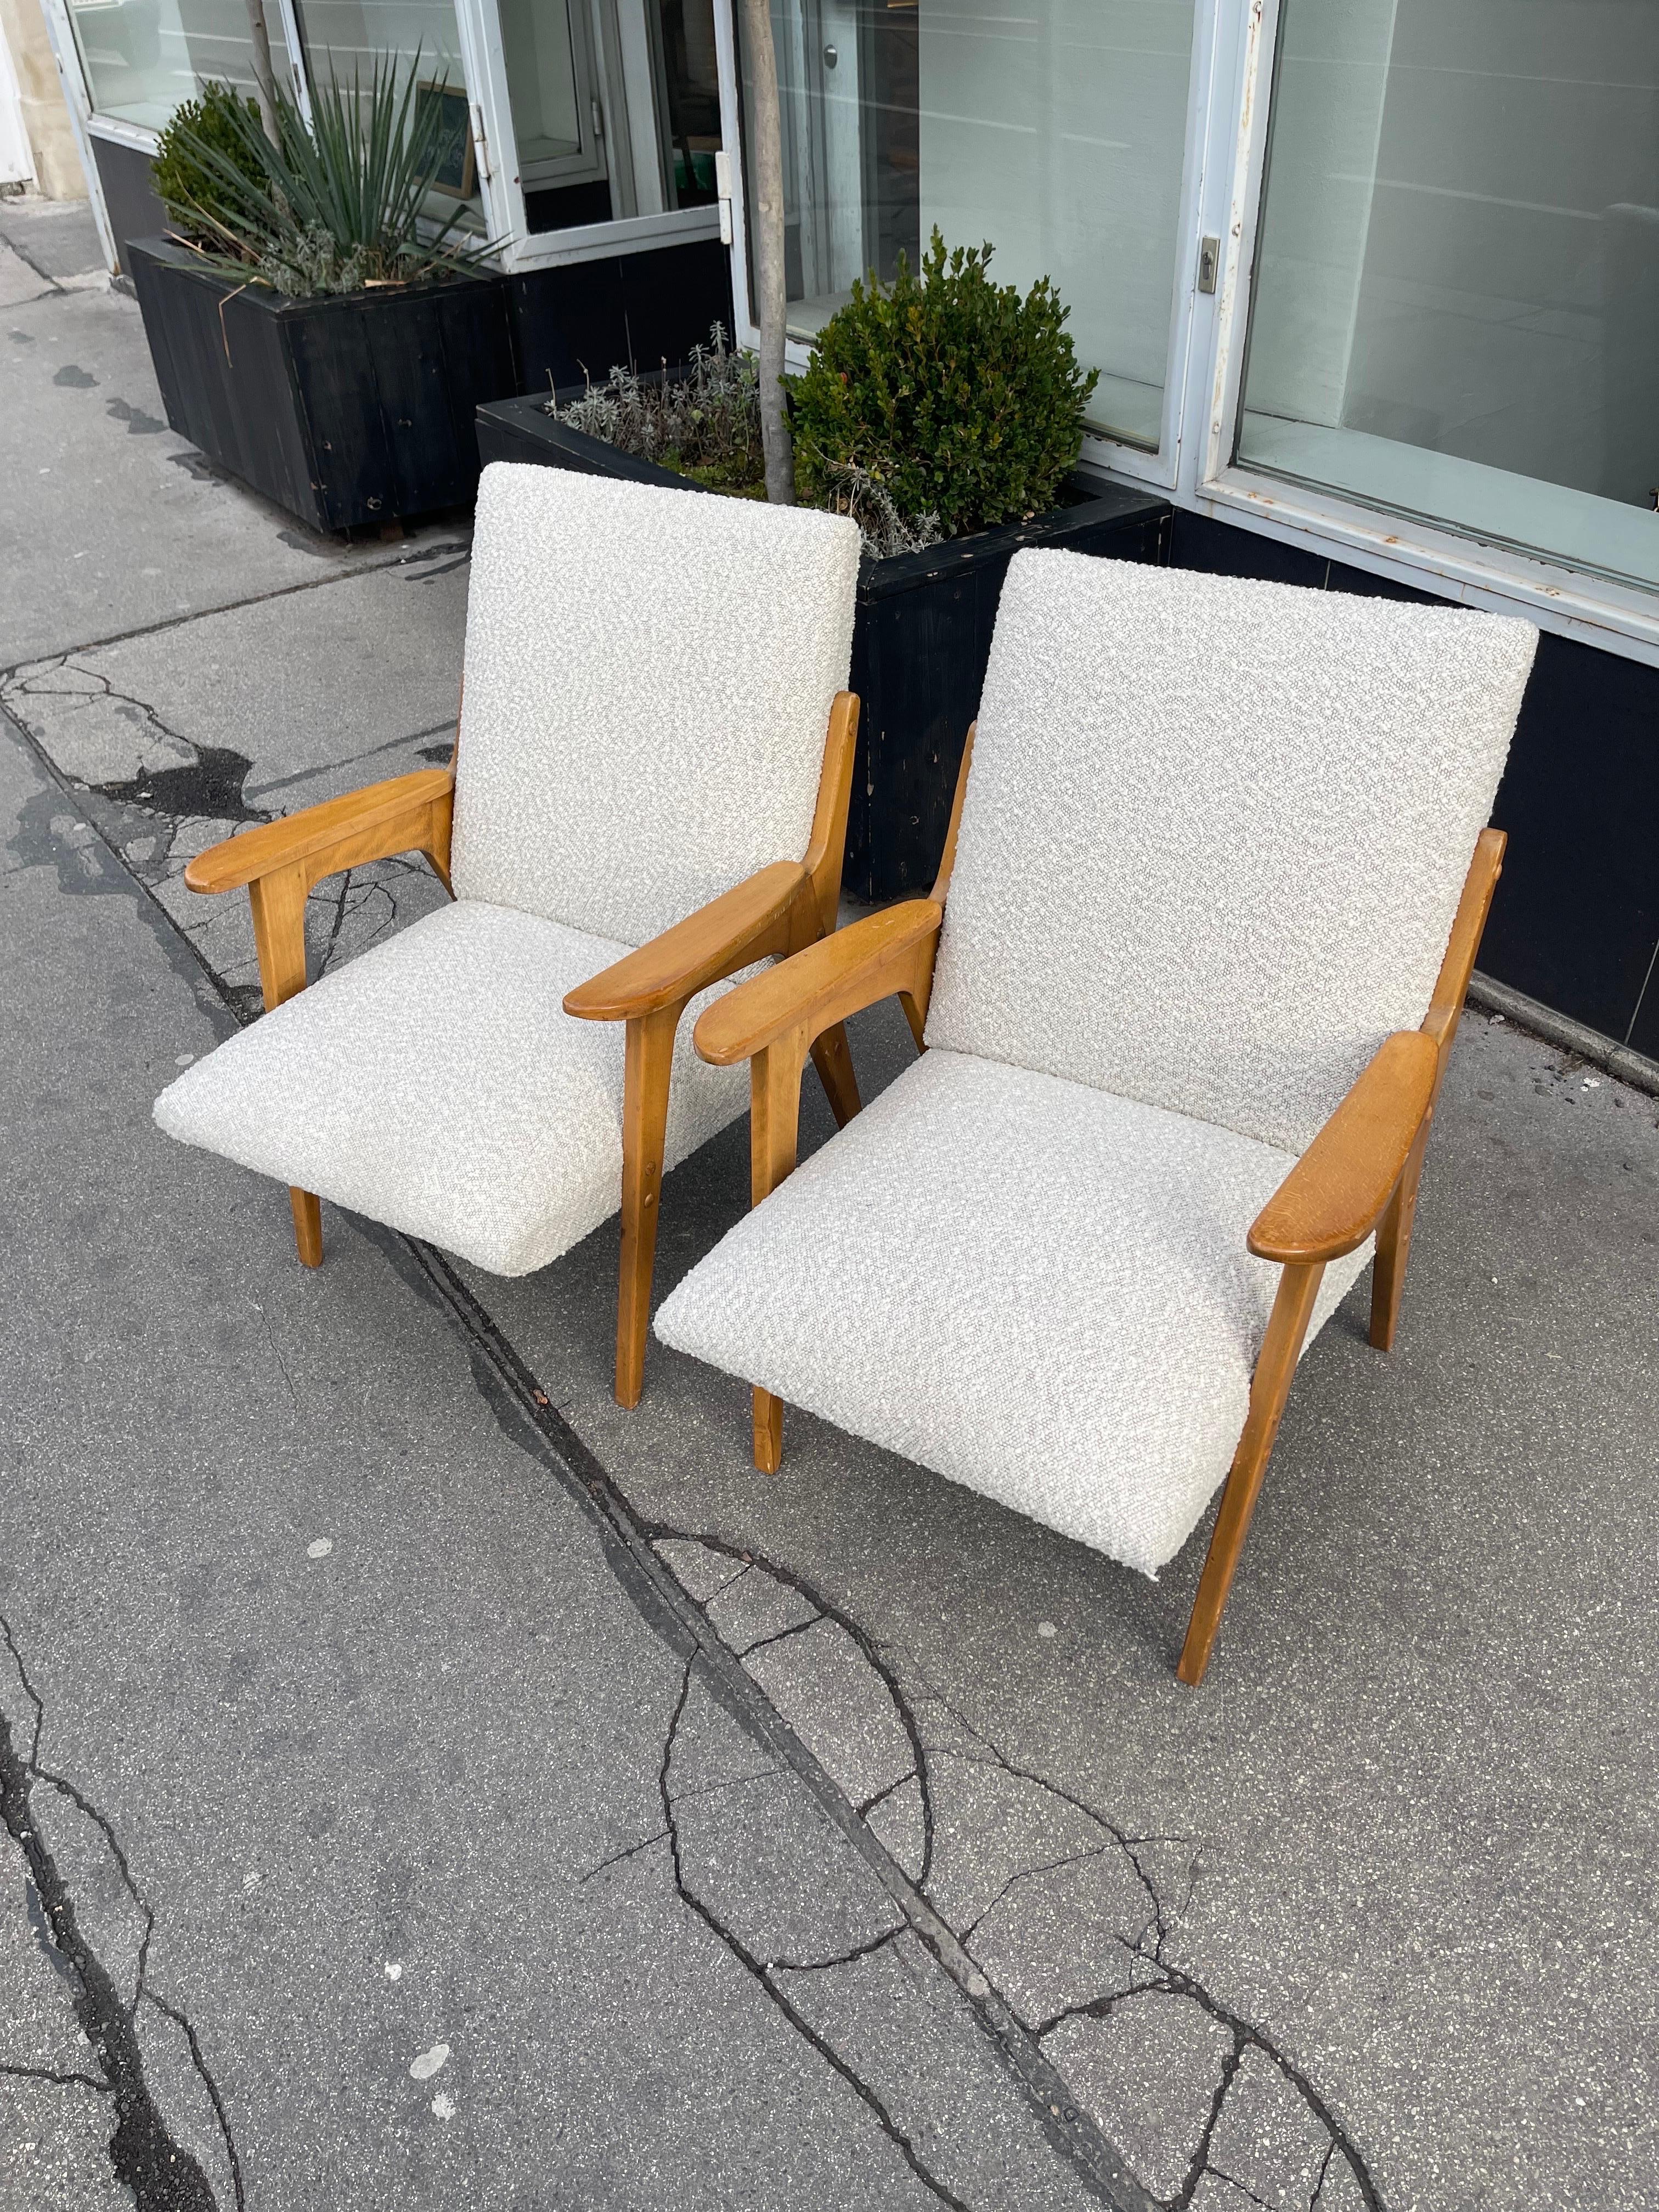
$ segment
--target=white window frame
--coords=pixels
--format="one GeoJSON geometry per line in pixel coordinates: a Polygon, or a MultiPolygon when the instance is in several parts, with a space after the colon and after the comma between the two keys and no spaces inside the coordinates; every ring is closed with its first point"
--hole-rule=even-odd
{"type": "MultiPolygon", "coordinates": [[[[493,0],[455,0],[459,42],[466,79],[486,235],[503,240],[497,258],[508,274],[580,262],[722,234],[723,211],[719,204],[627,216],[551,233],[530,234],[522,228],[522,196],[502,172],[497,149],[514,144],[498,14],[493,0]]],[[[65,0],[41,0],[106,261],[112,269],[118,258],[91,143],[99,138],[153,157],[160,140],[157,131],[98,112],[65,0]]],[[[311,90],[295,0],[267,0],[280,25],[301,108],[309,117],[311,90]]],[[[613,113],[608,71],[603,71],[607,143],[613,148],[629,146],[622,118],[613,113]]],[[[722,131],[735,130],[735,111],[728,98],[728,58],[721,62],[722,131]]],[[[717,54],[721,50],[724,9],[715,0],[717,54]]],[[[604,36],[603,25],[594,25],[595,40],[604,36]]]]}
{"type": "Polygon", "coordinates": [[[1204,196],[1203,228],[1223,240],[1222,273],[1213,298],[1195,297],[1183,437],[1175,488],[1178,505],[1331,559],[1462,603],[1526,617],[1546,629],[1659,666],[1659,592],[1586,573],[1464,532],[1390,514],[1349,498],[1291,483],[1235,460],[1255,250],[1258,234],[1280,0],[1225,0],[1241,32],[1233,99],[1216,105],[1207,165],[1218,188],[1204,196]]]}
{"type": "MultiPolygon", "coordinates": [[[[549,233],[529,234],[522,226],[523,197],[517,179],[505,175],[498,150],[515,146],[498,9],[492,0],[455,0],[464,64],[467,74],[487,234],[505,240],[498,258],[508,274],[563,265],[721,234],[721,212],[718,204],[623,216],[549,233]]],[[[608,156],[630,143],[611,99],[611,70],[601,70],[608,156]]],[[[728,112],[722,73],[722,135],[726,131],[728,112]]],[[[716,0],[717,56],[722,8],[716,0]]],[[[596,43],[604,37],[603,25],[593,27],[596,43]]]]}
{"type": "MultiPolygon", "coordinates": [[[[1546,629],[1659,666],[1659,592],[1576,570],[1557,561],[1274,477],[1234,460],[1280,0],[1194,0],[1193,64],[1162,437],[1158,454],[1092,433],[1084,440],[1083,459],[1115,474],[1168,492],[1176,506],[1455,601],[1526,617],[1546,629]],[[1221,240],[1221,264],[1214,294],[1197,291],[1199,241],[1206,235],[1221,240]]],[[[716,9],[717,35],[724,41],[722,88],[735,188],[731,215],[733,298],[739,343],[757,344],[744,253],[732,0],[716,9]]],[[[792,338],[786,350],[793,373],[806,368],[811,348],[792,338]]]]}

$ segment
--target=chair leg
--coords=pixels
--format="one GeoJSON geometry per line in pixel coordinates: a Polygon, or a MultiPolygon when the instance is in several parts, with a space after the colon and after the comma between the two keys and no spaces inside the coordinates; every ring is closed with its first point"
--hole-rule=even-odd
{"type": "MultiPolygon", "coordinates": [[[[751,1205],[758,1206],[793,1170],[797,1155],[800,1087],[806,1048],[804,1030],[781,1037],[752,1058],[750,1066],[751,1205]]],[[[752,1395],[753,1462],[758,1471],[775,1474],[781,1465],[783,1401],[757,1386],[752,1395]]]]}
{"type": "Polygon", "coordinates": [[[628,1409],[635,1406],[641,1395],[674,1037],[680,1009],[677,1005],[627,1024],[623,1139],[622,1228],[614,1390],[617,1403],[628,1409]]]}
{"type": "Polygon", "coordinates": [[[1203,1681],[1324,1271],[1323,1263],[1285,1266],[1254,1376],[1247,1419],[1225,1486],[1177,1668],[1178,1678],[1193,1686],[1203,1681]]]}
{"type": "Polygon", "coordinates": [[[861,1103],[844,1024],[838,1022],[815,1040],[811,1048],[811,1056],[827,1096],[838,1127],[845,1127],[860,1111],[861,1103]]]}
{"type": "Polygon", "coordinates": [[[1377,1232],[1374,1265],[1370,1339],[1372,1346],[1387,1352],[1394,1347],[1425,1146],[1432,1117],[1425,1121],[1409,1154],[1398,1186],[1377,1232]]]}
{"type": "Polygon", "coordinates": [[[289,1194],[298,1255],[307,1267],[316,1268],[322,1265],[323,1248],[319,1200],[317,1194],[290,1186],[289,1194]]]}
{"type": "Polygon", "coordinates": [[[752,1390],[753,1462],[758,1471],[774,1474],[779,1471],[781,1459],[784,1401],[757,1386],[752,1390]]]}

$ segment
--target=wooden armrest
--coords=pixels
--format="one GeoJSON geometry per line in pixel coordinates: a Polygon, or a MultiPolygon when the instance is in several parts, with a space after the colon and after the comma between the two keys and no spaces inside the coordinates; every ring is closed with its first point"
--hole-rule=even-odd
{"type": "Polygon", "coordinates": [[[809,872],[800,862],[777,862],[762,870],[566,994],[564,1012],[577,1018],[602,1021],[636,1018],[693,995],[707,985],[773,951],[787,950],[787,933],[800,896],[812,889],[809,872]]]}
{"type": "Polygon", "coordinates": [[[944,910],[933,898],[906,902],[866,918],[807,947],[769,971],[748,980],[706,1010],[697,1023],[694,1041],[702,1057],[714,1065],[728,1065],[750,1058],[790,1031],[802,1030],[808,1041],[844,1018],[896,992],[925,1000],[944,910]]]}
{"type": "Polygon", "coordinates": [[[1263,1259],[1288,1265],[1328,1262],[1353,1250],[1375,1230],[1389,1202],[1434,1097],[1440,1055],[1435,1038],[1420,1030],[1390,1035],[1255,1221],[1248,1236],[1249,1250],[1263,1259]]]}
{"type": "MultiPolygon", "coordinates": [[[[432,835],[433,810],[453,800],[454,778],[451,769],[433,768],[386,781],[257,827],[213,847],[191,860],[184,873],[186,885],[198,892],[216,893],[246,885],[297,863],[321,863],[307,870],[313,880],[342,868],[429,845],[432,835]]],[[[447,829],[441,841],[447,854],[447,829]]]]}

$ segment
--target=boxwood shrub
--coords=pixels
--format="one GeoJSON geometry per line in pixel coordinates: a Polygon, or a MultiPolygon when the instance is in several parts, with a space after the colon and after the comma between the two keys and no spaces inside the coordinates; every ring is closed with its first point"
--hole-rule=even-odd
{"type": "Polygon", "coordinates": [[[1048,508],[1080,449],[1083,412],[1098,374],[1081,370],[1066,322],[1069,312],[1045,276],[1022,296],[1015,285],[998,286],[988,274],[992,246],[948,249],[936,228],[917,272],[902,255],[892,283],[854,282],[849,300],[823,326],[808,371],[791,385],[791,413],[798,482],[803,501],[830,505],[848,468],[868,473],[904,519],[935,518],[943,536],[952,537],[1048,508]]]}

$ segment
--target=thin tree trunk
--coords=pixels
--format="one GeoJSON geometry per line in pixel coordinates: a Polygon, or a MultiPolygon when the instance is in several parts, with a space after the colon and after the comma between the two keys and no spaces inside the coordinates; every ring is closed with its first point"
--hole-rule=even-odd
{"type": "Polygon", "coordinates": [[[274,147],[280,144],[274,75],[268,26],[263,0],[246,0],[252,42],[253,71],[258,89],[262,124],[266,137],[274,147]]]}
{"type": "Polygon", "coordinates": [[[767,495],[772,503],[794,504],[795,495],[793,451],[786,414],[783,380],[787,302],[784,190],[779,89],[769,0],[744,0],[744,21],[753,85],[753,172],[754,266],[759,335],[759,387],[767,495]]]}

